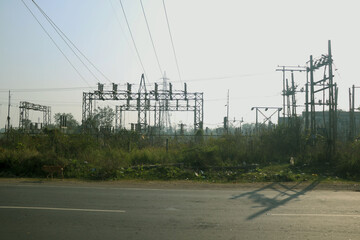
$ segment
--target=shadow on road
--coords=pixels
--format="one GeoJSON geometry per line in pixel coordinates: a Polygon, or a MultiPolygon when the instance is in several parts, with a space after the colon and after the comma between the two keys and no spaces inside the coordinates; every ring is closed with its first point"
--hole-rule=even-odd
{"type": "Polygon", "coordinates": [[[262,215],[267,212],[279,207],[285,204],[290,201],[295,199],[302,195],[306,194],[306,192],[310,191],[316,187],[319,183],[319,181],[315,181],[310,184],[301,190],[295,190],[295,188],[301,183],[297,183],[292,186],[287,186],[281,183],[272,183],[259,189],[249,192],[234,196],[229,199],[233,200],[241,198],[246,197],[251,200],[255,203],[262,205],[259,207],[265,207],[265,208],[247,217],[247,220],[251,220],[262,215]],[[275,197],[271,198],[267,197],[260,192],[266,190],[273,190],[279,193],[275,197]]]}

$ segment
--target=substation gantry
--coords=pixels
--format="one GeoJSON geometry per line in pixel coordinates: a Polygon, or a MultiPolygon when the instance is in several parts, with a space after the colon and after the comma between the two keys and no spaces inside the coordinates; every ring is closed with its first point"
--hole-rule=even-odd
{"type": "Polygon", "coordinates": [[[315,136],[317,131],[316,127],[315,116],[316,111],[315,106],[323,106],[323,111],[325,114],[325,107],[329,108],[328,109],[328,117],[327,136],[329,147],[329,153],[333,153],[335,151],[335,147],[337,132],[337,101],[338,91],[337,84],[333,80],[334,77],[332,68],[333,62],[331,50],[331,42],[329,39],[328,44],[328,55],[323,55],[318,59],[314,60],[311,54],[309,64],[307,71],[310,76],[310,104],[306,98],[306,119],[308,116],[308,105],[310,105],[310,131],[313,137],[315,136]],[[323,78],[319,80],[315,80],[314,76],[314,72],[319,69],[323,69],[324,73],[323,78]],[[319,99],[318,102],[315,102],[315,94],[322,95],[322,99],[319,99]]]}
{"type": "Polygon", "coordinates": [[[51,124],[51,107],[32,103],[24,101],[21,101],[19,107],[19,128],[27,130],[30,129],[30,125],[31,123],[29,119],[29,110],[31,110],[43,112],[43,120],[42,125],[47,126],[51,124]]]}
{"type": "Polygon", "coordinates": [[[86,124],[87,119],[91,118],[93,114],[93,101],[105,101],[109,100],[114,101],[118,101],[119,105],[116,106],[115,115],[116,116],[115,121],[116,128],[123,128],[124,124],[122,120],[123,113],[127,111],[138,111],[138,118],[136,126],[136,130],[140,132],[145,132],[149,129],[148,118],[150,119],[150,112],[154,112],[154,122],[155,127],[160,127],[160,119],[161,115],[168,111],[189,111],[194,113],[194,130],[203,129],[203,92],[195,92],[193,93],[187,92],[187,86],[185,82],[184,86],[184,90],[173,90],[171,82],[169,85],[169,90],[159,90],[156,82],[154,90],[148,91],[146,88],[144,74],[142,74],[139,87],[138,92],[132,92],[132,84],[127,83],[127,87],[126,90],[118,90],[116,84],[113,84],[113,88],[112,91],[104,91],[102,84],[99,84],[98,90],[91,92],[83,92],[82,119],[83,124],[86,124]]]}
{"type": "MultiPolygon", "coordinates": [[[[296,94],[300,92],[301,93],[305,91],[302,87],[299,91],[298,89],[298,85],[295,84],[294,76],[294,72],[304,72],[306,71],[306,67],[302,66],[277,66],[279,67],[275,70],[278,71],[282,71],[283,75],[283,88],[282,92],[283,100],[283,116],[284,120],[285,120],[285,116],[288,120],[290,119],[297,116],[297,110],[296,112],[297,107],[298,107],[296,98],[296,94]],[[286,72],[291,72],[291,82],[289,85],[289,80],[284,76],[286,76],[286,72]]],[[[285,121],[285,122],[286,124],[290,121],[285,121]]]]}
{"type": "Polygon", "coordinates": [[[271,121],[271,117],[277,113],[278,115],[278,121],[280,117],[280,111],[284,110],[280,107],[253,107],[252,106],[251,111],[255,110],[256,114],[256,121],[255,130],[257,134],[259,131],[258,113],[259,113],[264,117],[264,121],[261,123],[264,124],[269,121],[269,122],[271,121]],[[271,112],[269,116],[268,116],[262,111],[260,110],[264,110],[266,111],[270,110],[271,112]]]}
{"type": "Polygon", "coordinates": [[[349,114],[350,119],[349,124],[349,137],[348,135],[349,140],[353,140],[356,136],[358,131],[357,130],[356,120],[355,115],[355,89],[359,89],[360,87],[358,86],[352,85],[352,92],[350,87],[349,89],[349,110],[350,116],[349,114]]]}

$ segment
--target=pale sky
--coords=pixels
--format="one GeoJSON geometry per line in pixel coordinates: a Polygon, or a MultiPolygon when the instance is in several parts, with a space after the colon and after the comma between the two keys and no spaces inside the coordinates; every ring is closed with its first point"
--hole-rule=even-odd
{"type": "MultiPolygon", "coordinates": [[[[189,92],[204,92],[204,125],[212,128],[220,125],[226,113],[226,91],[230,89],[230,119],[239,119],[243,117],[245,122],[255,122],[255,112],[250,109],[254,106],[282,106],[282,73],[274,71],[278,65],[306,65],[311,53],[315,58],[327,53],[327,42],[331,39],[334,63],[336,67],[335,80],[339,87],[339,108],[348,111],[348,89],[353,84],[360,86],[357,74],[360,52],[360,35],[358,29],[360,18],[358,1],[310,0],[299,1],[285,0],[262,0],[254,1],[232,0],[165,0],[180,71],[183,82],[187,82],[189,92]]],[[[72,113],[81,123],[82,92],[95,88],[98,81],[81,64],[30,0],[23,0],[28,6],[60,48],[84,78],[80,77],[61,53],[20,0],[0,0],[0,129],[6,125],[8,90],[11,90],[11,123],[16,128],[19,123],[19,102],[24,101],[51,106],[53,115],[58,112],[72,113]]],[[[110,82],[119,83],[122,90],[126,82],[138,84],[143,71],[139,62],[120,4],[118,0],[37,0],[36,2],[67,36],[110,80],[104,78],[89,66],[99,79],[110,88],[110,82]]],[[[170,41],[162,0],[142,0],[162,71],[166,72],[175,89],[182,89],[170,41]]],[[[141,6],[140,0],[122,0],[123,4],[149,83],[160,82],[161,75],[146,26],[141,6]]],[[[177,123],[181,121],[192,125],[193,113],[172,116],[173,121],[177,123]]],[[[294,78],[301,89],[307,79],[305,73],[297,73],[294,78]]],[[[29,116],[34,123],[42,115],[33,111],[29,116]]],[[[298,104],[304,104],[304,95],[300,93],[297,97],[298,104]]],[[[356,108],[360,105],[360,101],[355,101],[356,108]]],[[[114,102],[103,105],[115,106],[114,102]]]]}

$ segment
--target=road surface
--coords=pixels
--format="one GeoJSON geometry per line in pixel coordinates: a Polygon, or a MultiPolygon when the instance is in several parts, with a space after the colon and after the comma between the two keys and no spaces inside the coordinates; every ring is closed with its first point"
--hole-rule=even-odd
{"type": "Polygon", "coordinates": [[[156,184],[142,186],[129,184],[125,186],[114,184],[66,183],[47,181],[26,181],[8,182],[0,181],[0,239],[198,239],[360,239],[360,191],[317,190],[317,182],[301,184],[292,183],[288,184],[273,183],[243,187],[235,184],[224,188],[220,185],[204,187],[190,186],[163,187],[156,184]]]}

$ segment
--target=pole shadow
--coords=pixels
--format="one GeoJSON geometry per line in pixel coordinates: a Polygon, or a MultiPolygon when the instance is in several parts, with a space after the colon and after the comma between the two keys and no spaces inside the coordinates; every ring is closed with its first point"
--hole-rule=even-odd
{"type": "Polygon", "coordinates": [[[265,208],[247,217],[247,220],[252,220],[260,216],[289,202],[297,198],[302,195],[304,195],[309,191],[315,188],[320,182],[319,181],[315,181],[310,184],[301,190],[295,190],[300,183],[296,183],[296,184],[290,187],[285,185],[281,183],[272,183],[256,190],[231,197],[230,199],[233,200],[246,197],[254,202],[259,204],[265,208]],[[267,197],[260,192],[266,190],[273,190],[279,192],[276,196],[272,198],[267,197]],[[286,189],[282,191],[280,188],[286,189]],[[281,197],[284,199],[277,199],[281,197]]]}

